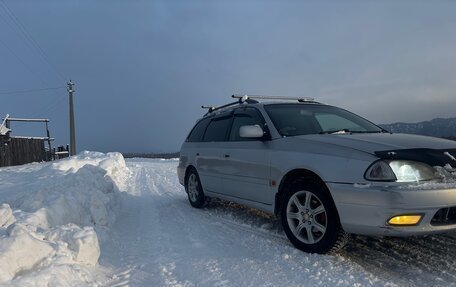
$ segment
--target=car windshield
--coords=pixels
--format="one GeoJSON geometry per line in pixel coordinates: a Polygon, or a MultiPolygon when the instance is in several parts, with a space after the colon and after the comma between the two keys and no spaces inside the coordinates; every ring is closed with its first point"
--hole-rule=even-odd
{"type": "Polygon", "coordinates": [[[265,109],[277,129],[282,136],[292,136],[312,134],[334,134],[357,133],[380,133],[386,131],[361,117],[342,109],[331,106],[303,104],[273,104],[271,105],[265,105],[265,109]]]}

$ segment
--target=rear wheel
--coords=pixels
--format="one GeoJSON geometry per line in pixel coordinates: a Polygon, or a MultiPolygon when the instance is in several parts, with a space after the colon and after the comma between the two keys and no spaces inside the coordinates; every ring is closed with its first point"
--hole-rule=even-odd
{"type": "Polygon", "coordinates": [[[295,247],[306,252],[323,254],[335,251],[343,247],[348,240],[348,234],[344,232],[341,226],[336,208],[326,188],[320,184],[309,182],[299,179],[292,183],[284,194],[284,198],[281,209],[281,221],[286,235],[295,247]]]}
{"type": "Polygon", "coordinates": [[[206,200],[197,171],[195,169],[191,169],[187,174],[186,180],[185,183],[185,188],[188,195],[188,198],[191,205],[196,208],[200,208],[204,206],[206,200]]]}

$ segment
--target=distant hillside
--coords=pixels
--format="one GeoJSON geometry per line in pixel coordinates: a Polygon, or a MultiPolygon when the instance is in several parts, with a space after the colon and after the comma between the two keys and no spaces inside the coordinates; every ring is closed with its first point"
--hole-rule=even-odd
{"type": "Polygon", "coordinates": [[[174,152],[176,153],[123,153],[123,156],[126,158],[165,158],[163,159],[178,158],[179,156],[179,152],[174,152]]]}
{"type": "Polygon", "coordinates": [[[456,118],[450,118],[446,119],[442,118],[437,118],[432,120],[415,123],[403,123],[381,124],[380,126],[391,132],[396,133],[403,133],[423,135],[456,139],[456,118]]]}

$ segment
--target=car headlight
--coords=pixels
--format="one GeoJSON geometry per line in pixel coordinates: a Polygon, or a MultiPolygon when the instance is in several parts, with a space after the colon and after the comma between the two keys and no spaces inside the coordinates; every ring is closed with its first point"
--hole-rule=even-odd
{"type": "Polygon", "coordinates": [[[374,181],[385,181],[408,182],[426,181],[430,180],[437,179],[435,171],[432,167],[424,163],[414,161],[402,160],[380,160],[375,162],[366,170],[365,177],[367,180],[374,181]]]}

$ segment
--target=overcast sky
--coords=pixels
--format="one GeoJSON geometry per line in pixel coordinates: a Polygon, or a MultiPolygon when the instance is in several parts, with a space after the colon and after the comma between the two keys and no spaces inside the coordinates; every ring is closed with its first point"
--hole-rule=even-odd
{"type": "MultiPolygon", "coordinates": [[[[228,102],[232,93],[310,96],[320,101],[346,108],[377,123],[410,122],[456,116],[456,1],[243,1],[164,1],[26,0],[0,0],[0,115],[10,114],[19,117],[46,117],[51,119],[51,132],[58,144],[68,143],[68,99],[64,85],[70,77],[75,83],[76,127],[78,150],[119,151],[126,152],[177,151],[196,119],[203,114],[202,104],[218,105],[228,102]],[[24,93],[11,93],[16,91],[54,87],[58,89],[24,93]]],[[[13,124],[15,134],[41,134],[42,128],[34,125],[33,132],[22,125],[13,124]]]]}

